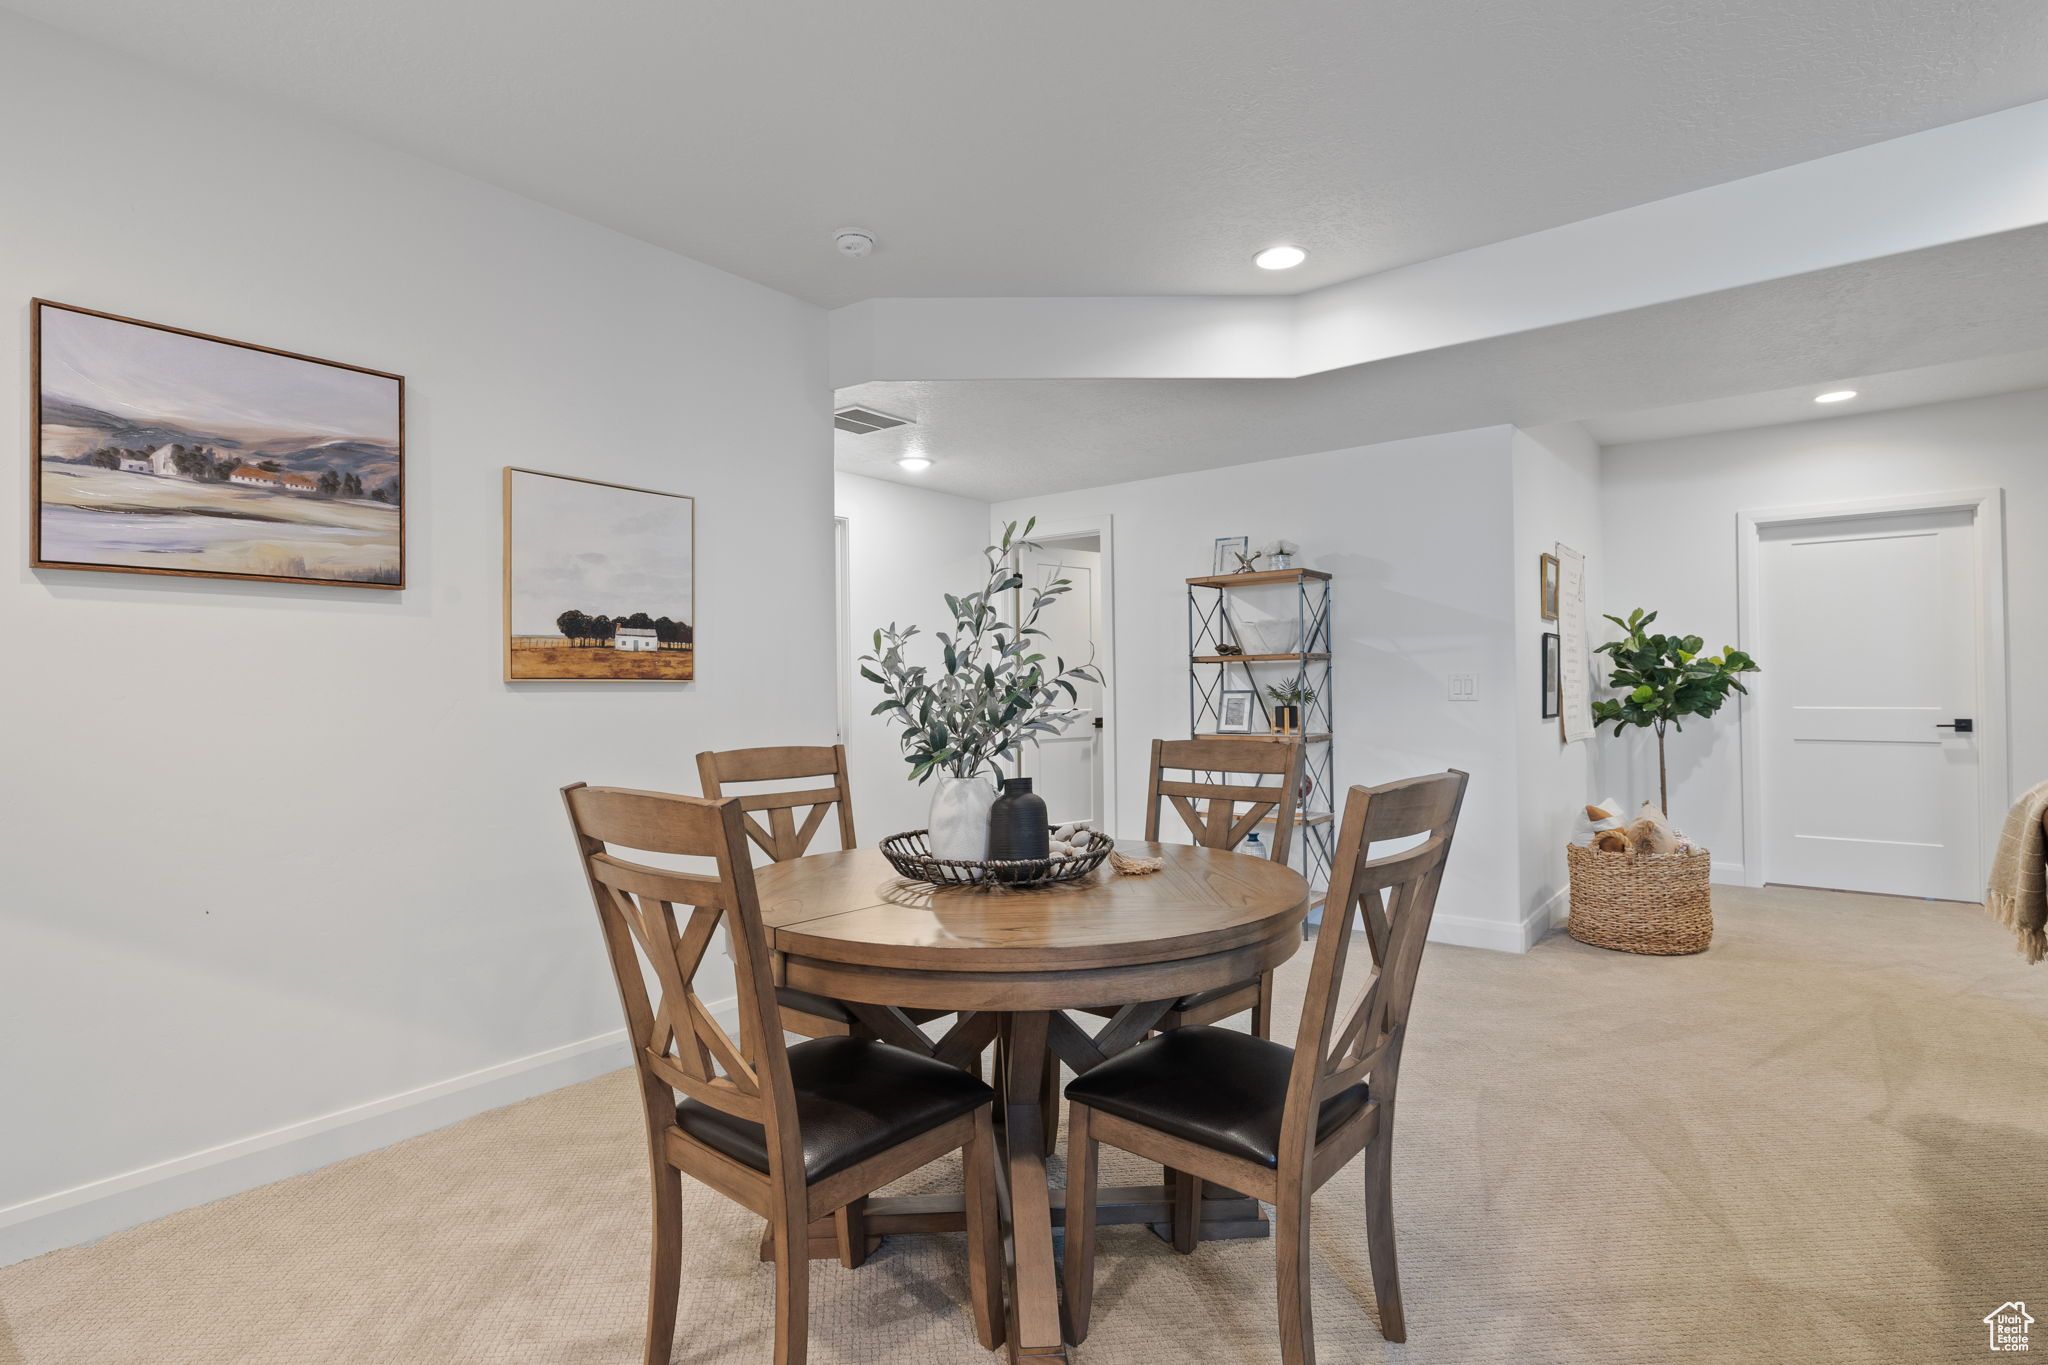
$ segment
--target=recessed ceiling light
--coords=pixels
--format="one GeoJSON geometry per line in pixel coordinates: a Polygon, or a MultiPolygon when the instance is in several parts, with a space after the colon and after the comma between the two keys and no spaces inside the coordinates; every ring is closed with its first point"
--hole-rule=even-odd
{"type": "Polygon", "coordinates": [[[1814,399],[1815,403],[1828,404],[1842,402],[1858,397],[1857,391],[1852,389],[1843,389],[1828,392],[1817,395],[1814,399]]]}
{"type": "Polygon", "coordinates": [[[907,471],[916,472],[929,468],[932,462],[928,457],[918,454],[906,454],[897,460],[899,467],[907,471]]]}
{"type": "Polygon", "coordinates": [[[1305,261],[1307,253],[1300,247],[1288,245],[1269,247],[1254,256],[1254,265],[1267,270],[1283,270],[1293,268],[1305,261]]]}

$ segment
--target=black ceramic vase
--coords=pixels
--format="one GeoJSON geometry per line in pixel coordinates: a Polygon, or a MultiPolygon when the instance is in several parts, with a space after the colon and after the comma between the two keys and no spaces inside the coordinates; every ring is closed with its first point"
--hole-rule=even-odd
{"type": "Polygon", "coordinates": [[[997,797],[990,810],[988,856],[992,860],[1017,860],[1044,859],[1049,856],[1049,831],[1045,801],[1033,793],[1033,781],[1026,776],[1004,780],[1002,794],[997,797]]]}

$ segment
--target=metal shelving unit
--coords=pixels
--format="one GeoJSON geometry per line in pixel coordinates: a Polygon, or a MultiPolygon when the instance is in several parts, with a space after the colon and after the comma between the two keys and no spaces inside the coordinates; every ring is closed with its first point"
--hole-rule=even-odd
{"type": "Polygon", "coordinates": [[[1307,789],[1300,803],[1299,826],[1289,859],[1321,894],[1327,887],[1333,853],[1335,797],[1331,700],[1332,607],[1329,574],[1306,568],[1204,576],[1186,580],[1188,597],[1190,734],[1199,737],[1231,737],[1220,732],[1222,696],[1226,690],[1251,690],[1268,735],[1273,732],[1273,709],[1264,687],[1289,680],[1312,688],[1314,699],[1301,708],[1301,734],[1306,750],[1304,768],[1307,789]],[[1237,590],[1293,586],[1296,616],[1295,651],[1286,653],[1251,653],[1232,598],[1237,590]]]}

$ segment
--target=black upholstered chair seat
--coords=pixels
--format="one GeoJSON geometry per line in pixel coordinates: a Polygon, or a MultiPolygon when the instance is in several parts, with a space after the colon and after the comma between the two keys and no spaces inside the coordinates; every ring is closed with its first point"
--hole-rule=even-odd
{"type": "MultiPolygon", "coordinates": [[[[1065,1092],[1069,1100],[1226,1154],[1276,1168],[1280,1129],[1294,1051],[1290,1048],[1251,1035],[1208,1025],[1173,1029],[1118,1055],[1069,1083],[1065,1092]]],[[[1365,1108],[1368,1086],[1360,1084],[1332,1096],[1322,1104],[1315,1138],[1320,1141],[1365,1108]]]]}
{"type": "Polygon", "coordinates": [[[781,1006],[812,1016],[836,1021],[850,1026],[855,1022],[855,1017],[847,1007],[837,1000],[779,985],[776,989],[777,1003],[781,1006]]]}
{"type": "MultiPolygon", "coordinates": [[[[955,1067],[884,1043],[844,1037],[813,1039],[789,1047],[788,1056],[807,1182],[816,1182],[974,1110],[992,1099],[994,1092],[978,1078],[955,1067]]],[[[677,1107],[677,1126],[695,1139],[757,1170],[767,1172],[769,1165],[764,1128],[692,1100],[685,1100],[677,1107]]]]}

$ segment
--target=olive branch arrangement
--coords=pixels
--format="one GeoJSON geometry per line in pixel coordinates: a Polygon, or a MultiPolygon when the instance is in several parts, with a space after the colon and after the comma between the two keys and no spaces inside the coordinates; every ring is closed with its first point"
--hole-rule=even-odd
{"type": "Polygon", "coordinates": [[[861,676],[881,687],[886,698],[870,712],[902,728],[901,742],[913,781],[921,783],[936,772],[965,778],[990,769],[1000,778],[1002,763],[1015,761],[1023,745],[1064,731],[1079,715],[1076,681],[1103,681],[1093,661],[1069,667],[1061,656],[1048,661],[1037,642],[1047,635],[1035,624],[1046,607],[1071,590],[1071,580],[1058,578],[1037,589],[1028,588],[1014,561],[1020,552],[1038,547],[1028,538],[1036,523],[1033,517],[1020,528],[1013,522],[1005,526],[999,543],[984,548],[988,576],[983,587],[965,596],[944,595],[953,625],[932,635],[941,648],[942,669],[908,661],[904,647],[921,631],[893,623],[873,634],[873,652],[861,657],[861,676]],[[998,603],[1004,593],[1017,593],[1015,621],[1005,621],[998,603]]]}

